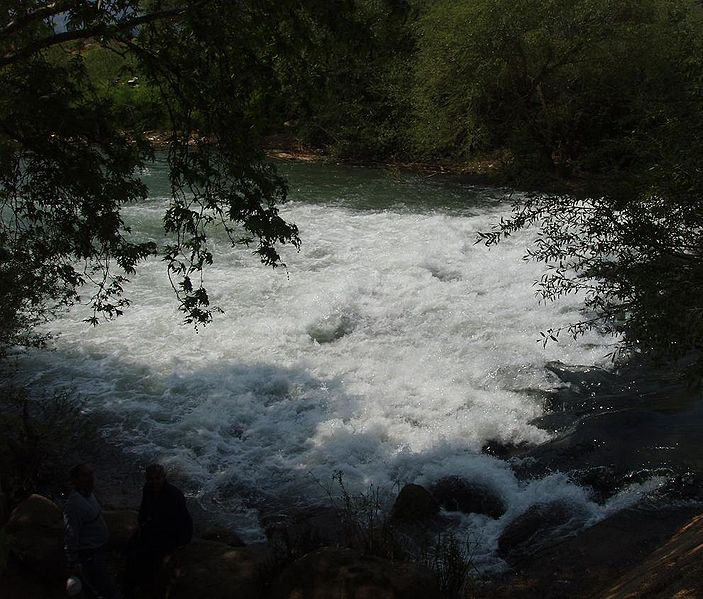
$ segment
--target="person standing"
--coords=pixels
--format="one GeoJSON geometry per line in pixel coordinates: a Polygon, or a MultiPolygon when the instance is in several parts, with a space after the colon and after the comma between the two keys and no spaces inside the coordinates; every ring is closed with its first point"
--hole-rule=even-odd
{"type": "Polygon", "coordinates": [[[74,490],[69,494],[64,507],[64,544],[70,575],[81,579],[86,597],[98,599],[118,599],[118,593],[108,567],[108,548],[109,532],[99,504],[93,493],[94,487],[94,476],[92,468],[88,464],[82,463],[71,469],[70,476],[74,490]]]}
{"type": "Polygon", "coordinates": [[[152,464],[146,467],[144,484],[138,519],[138,528],[128,547],[124,584],[124,592],[127,597],[131,597],[138,586],[151,584],[157,571],[165,557],[190,542],[193,532],[193,522],[187,508],[183,493],[176,487],[167,481],[165,469],[159,464],[152,464]]]}

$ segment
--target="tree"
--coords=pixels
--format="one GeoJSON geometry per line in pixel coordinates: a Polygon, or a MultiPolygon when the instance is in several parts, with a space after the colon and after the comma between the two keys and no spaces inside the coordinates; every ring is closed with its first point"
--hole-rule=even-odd
{"type": "Polygon", "coordinates": [[[524,175],[533,170],[543,179],[549,171],[562,176],[628,166],[619,141],[644,122],[653,103],[676,94],[680,82],[681,67],[673,62],[677,57],[693,57],[692,39],[699,8],[691,0],[525,0],[520,2],[484,0],[444,1],[431,4],[418,25],[418,52],[414,92],[416,109],[415,141],[421,151],[465,158],[487,150],[508,150],[511,162],[524,175]]]}
{"type": "MultiPolygon", "coordinates": [[[[522,228],[533,226],[538,232],[526,258],[546,263],[548,270],[538,285],[541,296],[549,301],[570,293],[583,293],[586,317],[569,328],[575,336],[592,327],[621,337],[620,353],[652,355],[669,360],[687,357],[697,380],[703,375],[703,313],[703,141],[703,13],[697,3],[641,0],[627,3],[573,2],[569,6],[592,9],[597,5],[612,11],[607,21],[624,34],[616,39],[618,47],[629,35],[632,59],[619,52],[608,55],[614,66],[601,70],[583,62],[597,50],[596,46],[579,52],[579,59],[547,63],[555,65],[551,73],[532,80],[543,85],[542,91],[553,90],[555,81],[569,82],[570,95],[560,100],[552,111],[533,96],[525,96],[511,123],[518,128],[524,121],[527,132],[534,122],[547,129],[548,136],[537,139],[529,132],[520,140],[535,151],[548,138],[551,163],[560,159],[555,153],[564,139],[553,134],[570,123],[589,130],[577,138],[583,143],[572,159],[588,174],[588,181],[565,193],[533,193],[515,200],[512,216],[500,222],[494,230],[479,237],[490,245],[522,228]],[[616,79],[616,71],[621,79],[612,84],[623,93],[587,110],[583,98],[572,90],[588,90],[595,103],[616,79]],[[548,117],[563,112],[568,117],[558,129],[548,117]],[[571,112],[573,105],[581,106],[577,114],[571,112]]],[[[612,48],[611,39],[588,37],[589,43],[612,48]]],[[[559,331],[546,331],[545,340],[558,337],[559,331]]],[[[510,146],[519,156],[521,145],[510,146]]],[[[578,35],[571,43],[579,45],[578,35]]],[[[553,91],[544,98],[554,98],[553,91]]]]}
{"type": "Polygon", "coordinates": [[[288,98],[287,111],[304,141],[311,145],[325,148],[336,157],[344,159],[376,160],[407,154],[406,133],[410,109],[408,83],[411,78],[414,43],[411,26],[414,12],[408,0],[357,0],[347,15],[338,15],[336,29],[317,28],[314,32],[316,44],[304,73],[305,81],[294,81],[288,98]]]}
{"type": "Polygon", "coordinates": [[[286,200],[286,186],[259,150],[259,138],[272,116],[268,108],[281,91],[275,60],[288,55],[292,66],[310,42],[310,28],[326,28],[334,14],[343,14],[347,1],[297,3],[287,0],[81,0],[65,1],[13,0],[0,3],[0,216],[0,347],[31,336],[32,325],[78,299],[78,288],[91,287],[92,322],[119,315],[129,302],[123,293],[127,278],[148,256],[161,256],[186,321],[197,325],[210,321],[212,311],[201,273],[212,260],[207,241],[207,226],[219,222],[233,244],[251,244],[263,263],[274,267],[281,264],[277,244],[299,245],[298,229],[279,216],[279,205],[286,200]],[[145,139],[138,119],[127,119],[105,85],[98,85],[86,67],[86,55],[97,48],[129,63],[163,108],[167,129],[167,156],[173,195],[164,216],[164,230],[170,237],[164,245],[135,238],[120,217],[120,206],[143,199],[147,192],[139,177],[140,170],[153,157],[154,147],[145,139]]]}

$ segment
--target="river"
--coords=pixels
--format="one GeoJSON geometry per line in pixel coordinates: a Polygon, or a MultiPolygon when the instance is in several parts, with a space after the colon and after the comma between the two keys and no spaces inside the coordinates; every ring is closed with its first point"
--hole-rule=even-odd
{"type": "MultiPolygon", "coordinates": [[[[544,366],[552,360],[587,366],[607,366],[613,340],[594,333],[542,346],[538,333],[580,319],[578,297],[569,297],[557,303],[539,303],[532,284],[543,268],[521,260],[532,233],[520,233],[492,250],[475,243],[477,230],[486,230],[508,210],[503,192],[421,174],[291,162],[278,165],[290,182],[290,200],[281,213],[300,227],[302,249],[282,248],[286,269],[266,269],[245,247],[230,248],[219,230],[211,233],[215,265],[205,273],[212,303],[225,311],[199,333],[184,325],[160,260],[147,261],[126,288],[132,304],[124,316],[92,328],[82,322],[87,308],[78,306],[50,325],[58,334],[48,351],[29,351],[19,356],[18,378],[36,389],[68,388],[86,400],[86,414],[99,421],[102,438],[127,450],[138,461],[163,460],[194,503],[232,523],[246,540],[262,539],[259,514],[327,500],[325,488],[336,494],[332,476],[339,470],[352,494],[374,487],[391,497],[407,481],[428,485],[451,474],[491,487],[505,502],[508,512],[497,521],[479,514],[461,516],[456,527],[477,541],[477,560],[490,560],[503,527],[534,503],[562,498],[580,505],[593,523],[661,483],[657,477],[631,484],[604,502],[596,503],[587,490],[559,471],[519,480],[508,462],[480,452],[486,441],[538,444],[549,440],[555,431],[534,422],[546,412],[551,392],[566,385],[544,366]]],[[[152,191],[146,203],[125,207],[124,216],[137,235],[163,242],[160,226],[168,190],[164,163],[156,162],[144,176],[152,191]]]]}

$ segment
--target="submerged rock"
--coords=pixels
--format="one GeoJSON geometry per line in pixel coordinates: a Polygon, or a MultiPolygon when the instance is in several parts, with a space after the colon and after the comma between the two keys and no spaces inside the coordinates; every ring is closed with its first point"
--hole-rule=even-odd
{"type": "Polygon", "coordinates": [[[550,537],[554,537],[556,532],[563,533],[577,528],[584,523],[584,514],[577,510],[577,507],[563,500],[534,504],[526,511],[515,518],[503,531],[498,542],[498,555],[510,562],[515,562],[541,548],[550,537]]]}
{"type": "Polygon", "coordinates": [[[501,517],[505,513],[506,509],[502,499],[491,489],[483,485],[473,483],[456,476],[451,476],[440,480],[431,487],[432,494],[443,509],[450,511],[458,511],[466,513],[475,513],[484,514],[496,519],[501,517]]]}
{"type": "Polygon", "coordinates": [[[438,585],[434,576],[425,568],[416,564],[393,562],[372,556],[363,556],[351,549],[324,548],[307,555],[292,564],[283,572],[274,586],[270,596],[276,599],[312,598],[317,599],[338,599],[343,597],[352,599],[432,599],[440,597],[438,585]]]}
{"type": "Polygon", "coordinates": [[[416,484],[407,484],[401,490],[392,508],[392,518],[396,520],[421,520],[429,518],[435,515],[440,510],[440,506],[432,494],[423,487],[416,484]]]}
{"type": "Polygon", "coordinates": [[[354,330],[355,323],[353,318],[349,315],[345,314],[333,314],[322,319],[308,326],[306,331],[313,340],[320,344],[331,343],[340,339],[354,330]]]}

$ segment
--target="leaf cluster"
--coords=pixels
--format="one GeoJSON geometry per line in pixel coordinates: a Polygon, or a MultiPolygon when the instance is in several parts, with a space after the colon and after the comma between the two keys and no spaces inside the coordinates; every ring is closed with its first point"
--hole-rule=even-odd
{"type": "Polygon", "coordinates": [[[345,3],[312,2],[302,9],[296,2],[226,2],[218,0],[117,0],[57,2],[4,2],[0,8],[0,178],[0,265],[1,347],[24,339],[33,326],[86,295],[94,310],[90,323],[120,315],[129,302],[123,291],[138,264],[152,255],[162,257],[186,321],[198,325],[210,321],[212,312],[202,273],[214,258],[208,244],[208,228],[216,223],[225,230],[232,245],[249,244],[265,265],[280,266],[279,244],[299,245],[298,230],[278,214],[287,194],[285,183],[266,162],[258,144],[270,123],[270,106],[282,92],[279,55],[289,53],[291,66],[297,51],[309,46],[309,30],[345,3]],[[138,240],[122,222],[121,207],[145,199],[147,191],[138,174],[154,156],[155,147],[144,137],[144,129],[156,125],[164,130],[172,194],[164,219],[164,242],[138,240]]]}

